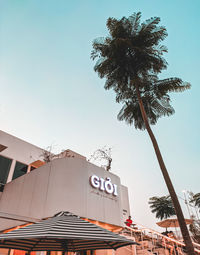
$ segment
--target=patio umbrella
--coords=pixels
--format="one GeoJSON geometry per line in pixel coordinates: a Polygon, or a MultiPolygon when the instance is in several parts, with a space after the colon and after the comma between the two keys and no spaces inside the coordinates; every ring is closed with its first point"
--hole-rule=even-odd
{"type": "MultiPolygon", "coordinates": [[[[179,227],[179,223],[177,218],[170,218],[156,223],[157,225],[164,228],[168,228],[173,227],[171,228],[175,227],[173,228],[179,227]]],[[[185,219],[185,221],[187,225],[192,223],[194,221],[190,219],[185,219]]]]}
{"type": "Polygon", "coordinates": [[[14,230],[5,234],[0,234],[0,248],[8,248],[29,251],[72,251],[74,252],[84,250],[111,249],[116,249],[120,247],[128,245],[137,244],[137,243],[124,237],[102,228],[96,225],[81,219],[79,217],[68,212],[61,212],[52,217],[47,219],[19,229],[14,230]]]}

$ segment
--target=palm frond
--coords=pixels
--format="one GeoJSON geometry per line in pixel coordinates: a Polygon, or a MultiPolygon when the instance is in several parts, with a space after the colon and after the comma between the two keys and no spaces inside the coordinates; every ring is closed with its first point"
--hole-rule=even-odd
{"type": "Polygon", "coordinates": [[[194,205],[200,208],[200,193],[195,193],[197,194],[193,194],[192,199],[191,197],[190,203],[194,203],[194,205]]]}
{"type": "MultiPolygon", "coordinates": [[[[117,120],[123,121],[123,120],[128,124],[130,125],[134,123],[134,125],[136,129],[145,130],[146,127],[145,126],[138,101],[134,99],[134,96],[133,98],[128,100],[124,100],[125,103],[124,104],[117,117],[119,119],[117,120]]],[[[161,114],[161,111],[158,111],[158,109],[154,107],[153,109],[152,105],[152,101],[148,99],[148,97],[147,96],[142,98],[143,103],[148,119],[148,120],[151,125],[155,125],[157,122],[157,121],[161,114]]]]}
{"type": "Polygon", "coordinates": [[[129,15],[128,19],[132,25],[132,32],[133,34],[137,34],[138,30],[139,32],[140,26],[141,12],[137,12],[139,13],[133,13],[130,17],[129,15]]]}
{"type": "Polygon", "coordinates": [[[168,100],[164,98],[160,99],[158,99],[154,98],[152,102],[152,106],[154,110],[160,117],[163,116],[169,116],[175,113],[175,111],[173,107],[169,104],[168,100]]]}
{"type": "Polygon", "coordinates": [[[162,95],[163,95],[169,92],[182,92],[186,90],[191,88],[191,87],[190,83],[186,82],[184,82],[179,78],[168,78],[166,79],[160,80],[155,83],[155,89],[162,95]]]}
{"type": "Polygon", "coordinates": [[[175,211],[172,201],[170,196],[163,196],[161,197],[152,197],[150,198],[148,203],[149,203],[151,210],[152,213],[156,213],[156,218],[162,219],[167,218],[176,214],[175,211]]]}
{"type": "Polygon", "coordinates": [[[168,50],[166,46],[162,45],[157,45],[153,47],[152,46],[152,50],[153,54],[159,55],[163,55],[164,53],[168,52],[168,50]]]}
{"type": "Polygon", "coordinates": [[[147,20],[143,23],[141,25],[140,35],[145,38],[145,42],[150,45],[157,45],[158,43],[166,38],[167,34],[166,28],[162,26],[158,26],[159,22],[160,22],[160,18],[156,17],[154,17],[147,20]]]}
{"type": "Polygon", "coordinates": [[[124,105],[118,114],[117,119],[118,117],[118,120],[122,121],[124,120],[127,124],[132,125],[134,123],[135,128],[138,129],[143,130],[145,129],[145,125],[143,120],[139,106],[139,104],[128,104],[128,103],[124,105]]]}
{"type": "Polygon", "coordinates": [[[153,30],[154,30],[159,23],[160,22],[160,18],[158,17],[151,17],[151,18],[146,20],[145,22],[141,24],[141,31],[147,32],[151,33],[152,31],[153,30]]]}
{"type": "Polygon", "coordinates": [[[106,25],[112,37],[113,32],[116,28],[119,22],[117,19],[113,18],[108,18],[106,25]]]}

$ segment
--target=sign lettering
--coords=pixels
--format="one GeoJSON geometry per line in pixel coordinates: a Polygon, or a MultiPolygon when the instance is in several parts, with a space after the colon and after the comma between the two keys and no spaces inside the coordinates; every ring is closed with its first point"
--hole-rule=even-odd
{"type": "Polygon", "coordinates": [[[111,180],[108,176],[106,179],[100,178],[96,175],[92,175],[90,178],[90,182],[91,186],[95,188],[101,190],[99,191],[104,191],[108,194],[111,194],[115,196],[118,196],[117,190],[117,186],[116,184],[112,184],[111,180]]]}

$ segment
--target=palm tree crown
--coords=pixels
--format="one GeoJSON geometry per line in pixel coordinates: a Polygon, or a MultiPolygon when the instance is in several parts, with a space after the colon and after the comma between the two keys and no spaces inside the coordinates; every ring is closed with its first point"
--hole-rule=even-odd
{"type": "Polygon", "coordinates": [[[166,29],[162,26],[158,26],[160,19],[156,17],[147,20],[143,23],[140,23],[141,13],[135,13],[127,18],[124,17],[120,20],[109,18],[107,22],[107,26],[110,34],[108,37],[96,39],[93,44],[93,50],[91,55],[92,59],[98,59],[94,68],[101,78],[106,78],[105,89],[113,89],[116,93],[116,101],[124,104],[118,115],[118,120],[124,120],[129,124],[134,123],[135,127],[139,129],[145,129],[145,125],[143,120],[138,102],[135,84],[139,86],[141,96],[148,119],[150,124],[156,124],[157,120],[162,116],[174,114],[174,110],[170,103],[169,92],[177,92],[182,91],[190,87],[190,84],[184,82],[178,78],[171,78],[159,80],[157,74],[167,67],[167,63],[162,56],[164,52],[167,52],[167,48],[159,43],[167,36],[166,29]]]}
{"type": "Polygon", "coordinates": [[[149,199],[149,203],[152,213],[156,213],[156,218],[160,219],[160,220],[168,218],[176,214],[175,211],[172,201],[170,196],[164,196],[160,197],[152,197],[149,199]]]}
{"type": "Polygon", "coordinates": [[[159,17],[152,18],[141,24],[140,23],[141,13],[135,13],[128,18],[123,17],[120,21],[114,18],[109,18],[107,21],[107,26],[110,34],[111,35],[105,38],[99,38],[94,41],[92,54],[92,58],[101,57],[94,68],[99,73],[101,77],[106,77],[108,80],[106,84],[106,88],[112,87],[117,80],[119,86],[123,86],[128,83],[130,78],[133,78],[141,74],[144,75],[152,71],[156,73],[160,72],[162,69],[166,68],[167,62],[162,58],[162,54],[167,51],[166,47],[159,45],[160,41],[164,40],[167,35],[166,29],[161,26],[157,26],[160,21],[159,17]]]}

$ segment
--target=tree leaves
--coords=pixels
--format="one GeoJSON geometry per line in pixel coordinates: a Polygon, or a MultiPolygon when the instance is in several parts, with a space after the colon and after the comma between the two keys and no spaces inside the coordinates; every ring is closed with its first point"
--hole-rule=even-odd
{"type": "Polygon", "coordinates": [[[107,21],[109,36],[96,39],[93,43],[93,50],[90,57],[94,60],[97,59],[94,69],[98,74],[100,78],[106,78],[104,89],[114,89],[116,96],[116,102],[122,103],[122,108],[118,115],[118,119],[126,121],[129,125],[134,123],[134,127],[142,130],[146,129],[143,121],[139,106],[138,99],[136,95],[136,83],[139,89],[149,123],[153,125],[157,123],[158,119],[163,116],[170,116],[175,112],[170,103],[169,92],[181,92],[190,88],[190,83],[184,83],[180,78],[170,78],[159,80],[158,75],[161,71],[167,68],[167,63],[163,56],[167,49],[164,45],[160,44],[167,35],[166,27],[159,26],[160,18],[154,16],[141,24],[141,12],[132,14],[129,18],[124,17],[118,20],[110,17],[107,21]]]}
{"type": "Polygon", "coordinates": [[[133,13],[130,17],[129,15],[128,19],[130,23],[131,25],[132,23],[132,31],[131,31],[133,35],[136,35],[139,31],[141,28],[140,22],[141,16],[141,12],[137,12],[139,13],[133,13]]]}
{"type": "Polygon", "coordinates": [[[155,90],[157,90],[160,95],[165,95],[169,92],[181,92],[185,91],[185,90],[190,88],[192,86],[189,83],[185,82],[184,82],[179,78],[169,78],[162,80],[158,80],[155,84],[155,90]]]}
{"type": "Polygon", "coordinates": [[[190,203],[192,203],[196,206],[200,208],[200,193],[195,193],[197,194],[192,194],[192,198],[190,199],[190,203]]]}
{"type": "Polygon", "coordinates": [[[160,219],[160,220],[169,218],[171,216],[176,215],[175,210],[170,196],[163,196],[161,197],[152,197],[149,199],[149,203],[151,210],[152,213],[156,213],[156,218],[160,219]]]}

